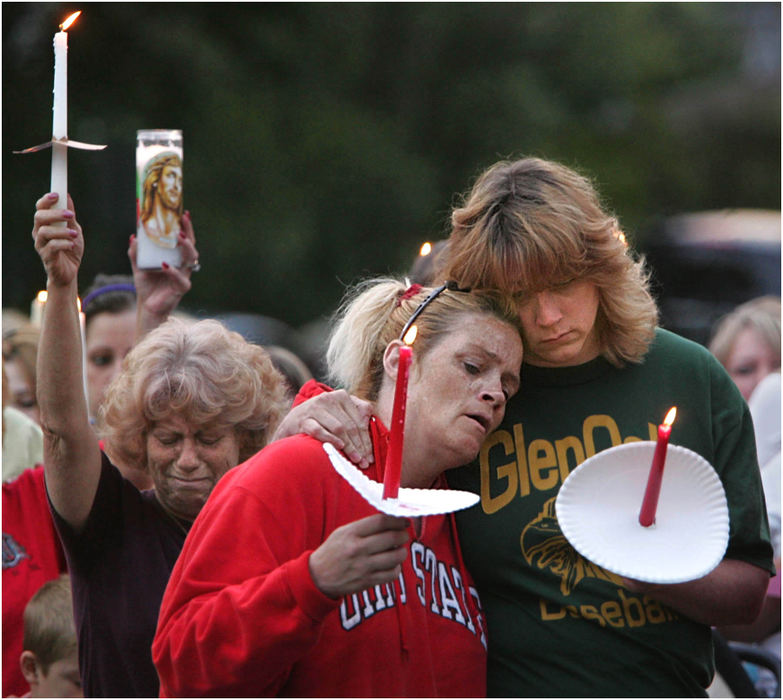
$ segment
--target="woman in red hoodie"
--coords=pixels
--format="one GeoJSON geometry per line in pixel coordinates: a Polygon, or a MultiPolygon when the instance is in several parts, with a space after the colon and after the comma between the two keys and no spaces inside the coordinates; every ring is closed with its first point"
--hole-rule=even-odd
{"type": "MultiPolygon", "coordinates": [[[[319,440],[298,434],[273,443],[223,478],[193,525],[165,592],[152,651],[164,696],[480,696],[485,694],[486,635],[475,588],[463,565],[452,515],[429,515],[418,524],[379,513],[335,471],[319,440]]],[[[522,348],[516,319],[490,299],[444,287],[432,290],[391,280],[378,280],[358,286],[341,307],[327,354],[331,377],[348,391],[371,402],[374,463],[368,476],[382,482],[403,326],[415,315],[418,330],[411,368],[401,480],[402,487],[445,488],[444,471],[470,461],[502,417],[508,397],[518,390],[522,348]]],[[[299,398],[330,390],[310,381],[299,398]]]]}

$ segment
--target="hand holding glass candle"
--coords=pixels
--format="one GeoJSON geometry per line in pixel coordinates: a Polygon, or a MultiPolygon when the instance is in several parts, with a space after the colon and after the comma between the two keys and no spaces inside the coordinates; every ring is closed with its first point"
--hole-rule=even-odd
{"type": "Polygon", "coordinates": [[[638,522],[644,527],[648,527],[654,523],[661,486],[668,444],[673,423],[676,416],[676,407],[672,407],[668,412],[663,422],[658,428],[658,438],[649,475],[638,522]]]}
{"type": "Polygon", "coordinates": [[[399,490],[400,482],[408,381],[410,364],[412,357],[412,344],[415,339],[417,330],[414,324],[406,334],[403,340],[404,344],[399,347],[397,375],[390,431],[389,445],[384,474],[384,480],[383,499],[397,499],[399,490]]]}

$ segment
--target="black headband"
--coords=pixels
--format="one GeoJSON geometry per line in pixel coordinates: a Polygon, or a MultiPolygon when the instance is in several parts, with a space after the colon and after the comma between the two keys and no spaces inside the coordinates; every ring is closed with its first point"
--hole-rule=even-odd
{"type": "Polygon", "coordinates": [[[470,292],[470,288],[459,288],[456,282],[452,281],[448,281],[433,290],[424,301],[422,301],[404,326],[399,336],[399,340],[403,340],[408,331],[415,321],[429,304],[433,301],[445,290],[463,292],[465,293],[470,292]]]}

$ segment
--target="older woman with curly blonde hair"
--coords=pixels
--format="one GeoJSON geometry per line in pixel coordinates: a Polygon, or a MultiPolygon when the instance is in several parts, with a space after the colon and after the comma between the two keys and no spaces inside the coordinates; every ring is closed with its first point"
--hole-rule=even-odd
{"type": "MultiPolygon", "coordinates": [[[[125,359],[122,373],[112,384],[99,414],[98,435],[104,439],[107,453],[116,461],[150,466],[148,435],[174,414],[183,415],[188,422],[217,432],[230,431],[237,437],[238,462],[244,461],[266,445],[285,410],[285,387],[267,352],[259,346],[248,343],[238,333],[230,331],[213,319],[191,324],[177,319],[171,319],[141,341],[125,359]]],[[[200,497],[194,497],[193,511],[183,515],[187,518],[194,518],[203,502],[200,497]]],[[[160,498],[160,477],[153,470],[152,477],[160,498]]]]}
{"type": "Polygon", "coordinates": [[[47,196],[38,201],[33,236],[48,276],[48,298],[40,345],[38,395],[44,439],[45,477],[52,513],[65,550],[72,581],[75,618],[79,640],[79,662],[86,697],[157,697],[160,687],[150,653],[162,594],[190,527],[220,477],[268,443],[286,407],[283,379],[262,347],[251,345],[213,319],[190,324],[173,318],[149,333],[126,356],[121,373],[110,387],[99,415],[98,433],[105,439],[102,452],[89,420],[83,386],[79,324],[76,301],[78,272],[84,248],[83,234],[72,210],[52,209],[53,198],[47,196]],[[122,476],[115,463],[147,470],[155,487],[143,492],[122,476]]]}

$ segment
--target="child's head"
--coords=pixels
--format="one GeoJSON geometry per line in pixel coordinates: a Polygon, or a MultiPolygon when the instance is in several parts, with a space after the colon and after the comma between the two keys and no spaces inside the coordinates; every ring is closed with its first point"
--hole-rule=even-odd
{"type": "Polygon", "coordinates": [[[29,601],[24,612],[24,622],[23,651],[20,660],[22,672],[31,688],[31,697],[83,697],[78,664],[77,643],[72,606],[70,582],[68,575],[63,575],[44,584],[29,601]]]}

